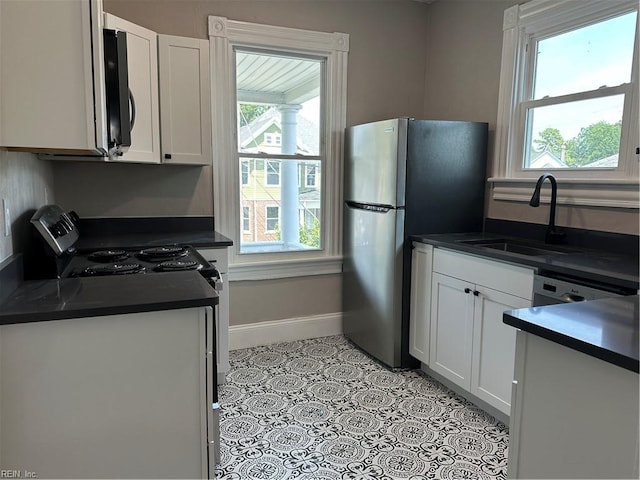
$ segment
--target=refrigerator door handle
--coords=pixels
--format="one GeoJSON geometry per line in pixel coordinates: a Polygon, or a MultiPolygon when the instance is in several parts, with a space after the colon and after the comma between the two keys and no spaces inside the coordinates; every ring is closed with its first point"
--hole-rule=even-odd
{"type": "Polygon", "coordinates": [[[348,207],[354,209],[365,210],[380,213],[386,213],[395,208],[390,205],[367,204],[348,200],[346,203],[348,207]]]}

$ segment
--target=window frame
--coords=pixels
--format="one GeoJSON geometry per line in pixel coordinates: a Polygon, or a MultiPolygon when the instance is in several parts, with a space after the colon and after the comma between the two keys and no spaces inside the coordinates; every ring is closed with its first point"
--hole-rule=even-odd
{"type": "MultiPolygon", "coordinates": [[[[505,11],[503,29],[503,45],[493,165],[493,176],[488,180],[492,185],[492,196],[493,200],[529,201],[533,185],[545,169],[524,169],[522,165],[527,132],[526,127],[527,107],[557,102],[559,96],[549,100],[529,100],[535,69],[535,53],[532,47],[538,39],[542,39],[634,10],[639,11],[637,2],[630,0],[611,2],[600,0],[583,0],[579,2],[568,0],[532,0],[528,3],[513,6],[505,11]]],[[[567,205],[639,208],[640,202],[637,155],[634,150],[638,145],[638,96],[638,23],[637,19],[631,82],[622,86],[612,86],[592,94],[579,93],[566,95],[564,100],[624,92],[625,98],[619,164],[618,169],[549,169],[561,184],[558,194],[558,203],[567,205]]]]}
{"type": "Polygon", "coordinates": [[[316,165],[312,165],[305,163],[304,168],[304,186],[307,188],[317,187],[317,167],[316,165]],[[309,177],[309,170],[313,170],[312,179],[313,177],[313,183],[309,183],[308,181],[309,177]]]}
{"type": "Polygon", "coordinates": [[[230,280],[253,280],[340,273],[342,269],[342,175],[344,140],[346,124],[346,83],[349,35],[342,33],[329,33],[229,20],[225,17],[209,16],[208,21],[210,46],[212,102],[214,209],[217,230],[235,243],[229,250],[230,280]],[[258,254],[239,254],[241,234],[240,170],[237,165],[238,155],[237,147],[234,48],[252,48],[321,57],[325,59],[325,78],[324,93],[326,100],[321,116],[323,124],[321,143],[326,158],[321,179],[323,236],[321,240],[322,249],[258,254]]]}

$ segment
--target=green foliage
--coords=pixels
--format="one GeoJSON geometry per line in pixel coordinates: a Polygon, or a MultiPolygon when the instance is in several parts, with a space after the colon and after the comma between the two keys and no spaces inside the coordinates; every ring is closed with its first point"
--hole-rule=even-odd
{"type": "Polygon", "coordinates": [[[574,161],[576,166],[580,166],[611,156],[619,151],[621,131],[621,121],[613,124],[602,121],[581,129],[581,130],[575,138],[567,142],[567,155],[574,161]]]}
{"type": "Polygon", "coordinates": [[[299,230],[300,242],[305,245],[318,248],[320,247],[320,224],[319,219],[315,218],[312,226],[301,225],[299,230]]]}
{"type": "Polygon", "coordinates": [[[579,167],[610,156],[619,152],[621,132],[621,121],[612,124],[605,121],[601,121],[581,129],[577,136],[566,141],[562,136],[559,130],[555,128],[548,128],[540,132],[539,137],[533,141],[535,152],[541,152],[546,149],[560,158],[563,146],[566,148],[564,162],[571,167],[579,167]]]}
{"type": "Polygon", "coordinates": [[[252,122],[271,108],[271,105],[259,104],[253,104],[241,103],[239,105],[240,127],[250,124],[252,122]]]}
{"type": "Polygon", "coordinates": [[[546,149],[548,150],[558,157],[560,157],[562,147],[565,142],[559,130],[555,128],[547,128],[540,132],[538,139],[534,140],[534,143],[538,152],[542,152],[546,149]]]}

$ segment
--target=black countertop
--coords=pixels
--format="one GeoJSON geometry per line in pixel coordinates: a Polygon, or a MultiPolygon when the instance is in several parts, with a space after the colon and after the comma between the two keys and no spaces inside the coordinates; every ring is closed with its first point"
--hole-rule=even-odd
{"type": "Polygon", "coordinates": [[[540,256],[532,256],[498,250],[465,243],[463,241],[489,239],[511,239],[523,242],[522,238],[513,237],[485,232],[486,233],[469,233],[418,235],[411,236],[412,240],[432,245],[519,264],[536,268],[540,271],[553,272],[596,282],[605,283],[636,290],[640,287],[638,259],[630,256],[610,252],[560,245],[546,245],[531,241],[532,246],[540,246],[562,251],[563,253],[540,256]]]}
{"type": "Polygon", "coordinates": [[[585,302],[534,307],[508,311],[503,314],[504,323],[581,352],[635,372],[640,372],[639,351],[639,296],[632,296],[589,301],[585,302]]]}
{"type": "Polygon", "coordinates": [[[53,280],[34,280],[22,282],[0,306],[0,325],[66,319],[84,317],[135,313],[216,305],[218,301],[218,294],[197,271],[178,272],[119,276],[117,280],[110,277],[72,278],[53,280]]]}

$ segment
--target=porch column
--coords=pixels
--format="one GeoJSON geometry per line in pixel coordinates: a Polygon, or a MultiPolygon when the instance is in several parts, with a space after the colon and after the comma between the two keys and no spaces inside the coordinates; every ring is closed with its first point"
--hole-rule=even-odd
{"type": "MultiPolygon", "coordinates": [[[[283,161],[281,164],[281,194],[280,229],[283,243],[285,248],[290,246],[299,244],[298,194],[298,161],[283,161]]],[[[281,153],[287,155],[292,155],[297,153],[297,113],[302,107],[296,104],[278,105],[281,116],[281,153]]]]}

